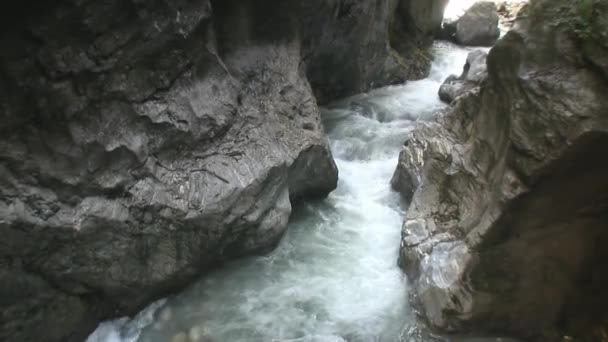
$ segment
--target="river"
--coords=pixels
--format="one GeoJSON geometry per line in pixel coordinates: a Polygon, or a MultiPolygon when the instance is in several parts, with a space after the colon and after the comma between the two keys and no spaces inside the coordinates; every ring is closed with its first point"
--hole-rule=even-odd
{"type": "Polygon", "coordinates": [[[390,190],[389,181],[396,166],[400,146],[416,120],[427,120],[444,107],[437,95],[438,87],[448,75],[460,73],[469,50],[444,42],[434,44],[434,62],[428,78],[403,85],[386,87],[339,101],[323,109],[323,118],[340,175],[338,188],[326,200],[301,204],[294,210],[286,235],[276,250],[265,256],[245,258],[207,275],[180,294],[153,304],[133,319],[126,318],[104,323],[89,337],[88,342],[245,342],[371,342],[426,341],[407,299],[408,280],[397,265],[401,223],[404,215],[398,194],[390,190]]]}

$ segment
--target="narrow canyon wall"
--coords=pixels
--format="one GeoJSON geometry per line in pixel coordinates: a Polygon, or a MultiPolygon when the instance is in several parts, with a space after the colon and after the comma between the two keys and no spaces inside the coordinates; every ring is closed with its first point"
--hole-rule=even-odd
{"type": "Polygon", "coordinates": [[[429,49],[435,35],[439,32],[447,0],[422,1],[418,0],[374,0],[370,1],[356,0],[338,0],[318,1],[301,1],[295,15],[300,22],[307,75],[317,99],[322,103],[363,92],[381,86],[424,77],[429,71],[432,56],[429,49]]]}
{"type": "MultiPolygon", "coordinates": [[[[34,1],[1,5],[0,41],[4,47],[0,53],[0,235],[0,341],[81,341],[100,320],[136,312],[152,300],[182,288],[206,270],[230,258],[267,251],[277,243],[286,228],[293,203],[300,199],[325,196],[336,187],[337,171],[326,142],[317,103],[423,74],[429,60],[416,57],[428,44],[441,19],[440,11],[409,13],[410,1],[331,1],[143,0],[65,0],[56,2],[34,1]],[[405,32],[412,41],[411,50],[391,48],[390,32],[405,32]],[[433,24],[403,28],[394,24],[407,16],[433,24]]],[[[436,7],[442,1],[423,2],[436,7]]]]}
{"type": "Polygon", "coordinates": [[[583,341],[596,341],[605,338],[608,306],[606,255],[608,242],[608,161],[604,156],[608,145],[608,39],[608,3],[591,0],[592,8],[582,8],[573,2],[538,0],[525,9],[512,30],[488,53],[488,79],[455,100],[454,105],[433,122],[421,123],[405,144],[393,182],[411,203],[403,227],[400,263],[413,280],[413,299],[430,325],[448,332],[484,332],[514,335],[528,340],[559,341],[564,336],[583,341]],[[577,29],[582,22],[589,26],[588,32],[577,29]]]}

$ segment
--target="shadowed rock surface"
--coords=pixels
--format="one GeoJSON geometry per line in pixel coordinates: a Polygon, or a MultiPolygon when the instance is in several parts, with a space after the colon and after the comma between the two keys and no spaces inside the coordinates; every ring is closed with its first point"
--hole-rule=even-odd
{"type": "Polygon", "coordinates": [[[519,19],[514,28],[488,53],[488,79],[458,98],[450,109],[433,122],[420,124],[405,144],[392,184],[411,202],[403,227],[400,262],[413,281],[412,297],[431,326],[450,332],[476,331],[511,334],[531,340],[557,341],[567,334],[577,341],[599,341],[606,337],[608,298],[607,257],[608,229],[608,161],[603,156],[608,146],[608,70],[606,61],[608,24],[605,20],[608,8],[605,2],[596,2],[590,22],[594,35],[578,36],[566,26],[552,24],[558,10],[578,11],[570,2],[538,0],[531,5],[530,14],[519,19]]]}
{"type": "Polygon", "coordinates": [[[301,0],[285,7],[296,7],[295,15],[301,23],[301,36],[304,50],[303,57],[306,66],[306,71],[316,97],[320,103],[326,103],[331,100],[360,93],[382,85],[399,83],[409,79],[423,78],[428,72],[431,62],[430,47],[435,36],[439,32],[447,0],[424,1],[420,0],[356,0],[306,1],[301,0]]]}
{"type": "Polygon", "coordinates": [[[154,299],[180,289],[209,268],[229,258],[266,251],[277,243],[287,226],[293,200],[324,196],[336,187],[337,171],[326,142],[315,96],[322,102],[380,85],[423,75],[430,61],[420,57],[441,23],[443,1],[263,1],[210,0],[150,1],[65,1],[52,2],[32,1],[23,5],[3,5],[0,40],[7,48],[0,53],[0,249],[0,341],[80,341],[99,320],[135,312],[154,299]],[[407,47],[392,48],[389,31],[409,39],[407,47]]]}

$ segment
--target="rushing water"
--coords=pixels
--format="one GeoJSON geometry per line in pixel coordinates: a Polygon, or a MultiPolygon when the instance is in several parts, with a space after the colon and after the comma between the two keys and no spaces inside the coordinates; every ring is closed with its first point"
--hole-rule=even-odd
{"type": "Polygon", "coordinates": [[[184,342],[188,341],[247,342],[293,341],[304,342],[359,342],[413,340],[415,317],[407,302],[407,279],[396,264],[403,216],[399,196],[390,190],[389,182],[396,165],[400,146],[415,120],[425,120],[444,107],[436,95],[440,84],[449,74],[461,72],[468,50],[445,43],[435,43],[435,59],[430,76],[426,79],[397,86],[383,88],[338,102],[323,111],[323,117],[340,174],[339,187],[326,200],[302,205],[293,214],[287,234],[277,249],[267,256],[246,258],[208,275],[179,295],[154,304],[135,318],[103,323],[87,342],[184,342]]]}

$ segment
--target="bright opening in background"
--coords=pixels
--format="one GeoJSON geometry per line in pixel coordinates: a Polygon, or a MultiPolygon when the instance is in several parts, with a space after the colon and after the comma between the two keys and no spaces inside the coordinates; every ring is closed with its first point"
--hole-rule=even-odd
{"type": "Polygon", "coordinates": [[[444,15],[444,20],[453,20],[458,18],[469,8],[475,3],[480,0],[450,0],[445,10],[444,15]]]}
{"type": "MultiPolygon", "coordinates": [[[[451,20],[458,19],[468,9],[474,4],[483,0],[449,0],[449,1],[444,13],[444,19],[448,21],[451,20]]],[[[484,0],[487,1],[492,1],[499,5],[502,3],[507,3],[513,5],[512,7],[517,9],[521,8],[524,4],[529,2],[529,0],[505,0],[501,1],[491,0],[484,0]]],[[[515,14],[516,12],[512,13],[515,14]]],[[[509,6],[506,7],[509,8],[509,6]]]]}

